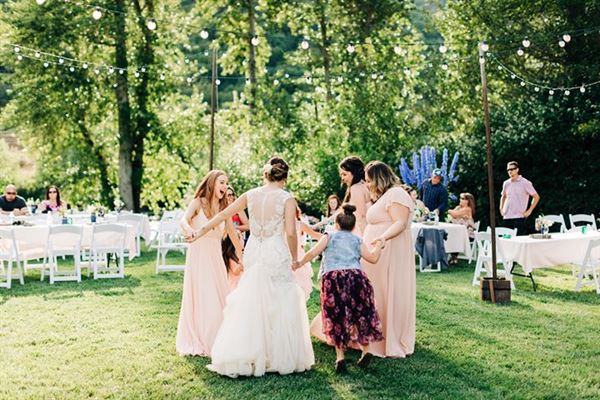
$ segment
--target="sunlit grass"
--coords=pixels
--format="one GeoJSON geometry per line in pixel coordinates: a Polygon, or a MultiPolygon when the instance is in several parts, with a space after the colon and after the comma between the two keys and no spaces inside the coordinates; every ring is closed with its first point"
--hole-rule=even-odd
{"type": "MultiPolygon", "coordinates": [[[[529,281],[519,277],[511,306],[498,306],[480,302],[477,288],[470,286],[473,266],[462,265],[443,274],[418,274],[417,345],[415,355],[407,359],[377,359],[366,373],[352,366],[347,376],[336,376],[333,371],[334,351],[322,344],[314,342],[317,365],[307,373],[284,377],[271,375],[262,378],[230,380],[211,373],[204,368],[208,361],[204,358],[180,357],[175,353],[175,337],[181,295],[182,273],[154,274],[154,254],[147,251],[142,258],[126,265],[127,279],[95,281],[86,278],[82,283],[40,283],[36,272],[28,274],[25,286],[16,285],[10,291],[0,290],[0,398],[238,398],[242,399],[421,398],[600,398],[600,297],[589,289],[579,293],[574,291],[575,280],[567,267],[537,272],[538,292],[533,292],[529,281]]],[[[312,318],[318,310],[318,292],[314,291],[309,302],[309,313],[312,318]]],[[[357,354],[350,354],[350,359],[355,361],[357,354]]]]}

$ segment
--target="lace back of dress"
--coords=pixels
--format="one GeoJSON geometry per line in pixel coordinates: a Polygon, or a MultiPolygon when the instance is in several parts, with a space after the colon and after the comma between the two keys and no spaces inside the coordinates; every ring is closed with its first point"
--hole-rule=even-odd
{"type": "Polygon", "coordinates": [[[263,239],[277,235],[283,234],[284,228],[284,214],[285,202],[288,198],[289,194],[282,190],[264,190],[262,187],[249,192],[249,220],[251,233],[258,238],[263,239]]]}

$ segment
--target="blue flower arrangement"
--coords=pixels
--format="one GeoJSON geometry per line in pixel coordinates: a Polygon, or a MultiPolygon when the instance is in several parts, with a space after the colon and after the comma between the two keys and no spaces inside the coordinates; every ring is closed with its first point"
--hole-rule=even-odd
{"type": "MultiPolygon", "coordinates": [[[[459,157],[459,153],[455,152],[449,167],[448,166],[449,157],[448,150],[444,148],[442,154],[442,160],[441,167],[438,168],[436,148],[429,146],[422,146],[418,153],[412,152],[412,170],[409,166],[405,158],[401,158],[401,162],[398,168],[402,179],[404,183],[413,187],[420,188],[425,180],[430,178],[431,174],[434,169],[439,168],[442,172],[443,179],[442,183],[447,189],[450,184],[458,181],[459,177],[456,173],[459,157]]],[[[455,201],[457,200],[456,194],[450,193],[450,200],[455,201]]]]}

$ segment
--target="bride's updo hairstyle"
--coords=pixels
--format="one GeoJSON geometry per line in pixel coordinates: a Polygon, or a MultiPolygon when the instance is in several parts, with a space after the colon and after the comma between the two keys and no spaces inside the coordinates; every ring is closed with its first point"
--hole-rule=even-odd
{"type": "Polygon", "coordinates": [[[266,179],[272,182],[277,182],[285,180],[288,178],[288,174],[289,168],[288,164],[282,158],[276,157],[272,157],[267,163],[264,167],[264,172],[266,179]]]}
{"type": "Polygon", "coordinates": [[[335,221],[339,226],[341,230],[347,231],[351,231],[354,229],[356,222],[356,218],[354,212],[356,211],[356,207],[354,205],[347,203],[342,205],[343,212],[337,214],[335,221]]]}

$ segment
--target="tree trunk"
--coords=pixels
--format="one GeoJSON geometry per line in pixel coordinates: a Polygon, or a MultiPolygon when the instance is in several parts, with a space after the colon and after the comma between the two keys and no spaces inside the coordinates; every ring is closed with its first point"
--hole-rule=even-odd
{"type": "MultiPolygon", "coordinates": [[[[135,210],[134,192],[132,178],[132,162],[133,140],[131,128],[131,110],[128,92],[128,82],[126,70],[122,75],[118,70],[113,73],[116,74],[116,92],[118,115],[119,151],[119,191],[126,208],[131,210],[135,210]]],[[[120,69],[127,69],[128,65],[127,58],[127,39],[124,0],[116,0],[116,12],[114,16],[116,20],[116,67],[120,69]]]]}
{"type": "Polygon", "coordinates": [[[102,148],[97,145],[93,140],[92,136],[85,124],[85,112],[82,108],[80,115],[77,119],[77,124],[82,135],[85,143],[91,153],[95,156],[98,169],[100,174],[101,194],[101,202],[109,207],[114,204],[114,197],[111,184],[108,175],[108,163],[102,153],[102,148]]]}
{"type": "Polygon", "coordinates": [[[254,107],[256,99],[256,48],[252,43],[252,39],[256,36],[255,25],[256,21],[254,11],[254,0],[247,0],[248,10],[248,30],[247,43],[249,48],[248,63],[249,68],[250,92],[250,99],[249,104],[250,108],[254,107]]]}
{"type": "Polygon", "coordinates": [[[331,60],[330,55],[328,49],[329,43],[329,39],[327,35],[326,7],[326,3],[320,2],[319,7],[319,22],[321,37],[321,41],[320,48],[323,58],[324,75],[325,79],[326,89],[326,98],[329,103],[332,95],[331,86],[331,60]]]}
{"type": "MultiPolygon", "coordinates": [[[[140,202],[144,167],[144,142],[151,128],[150,125],[153,120],[153,114],[149,109],[148,105],[149,99],[149,74],[141,74],[138,84],[135,87],[135,99],[137,107],[137,111],[135,115],[135,136],[133,141],[132,178],[132,182],[134,197],[134,207],[137,212],[141,206],[140,202]]],[[[153,33],[148,29],[138,0],[134,0],[133,5],[136,12],[137,21],[143,35],[143,45],[138,47],[136,58],[137,65],[153,65],[154,61],[153,40],[153,33]]],[[[150,15],[153,13],[153,1],[147,0],[146,6],[150,15]]]]}

